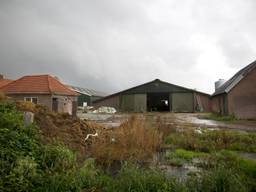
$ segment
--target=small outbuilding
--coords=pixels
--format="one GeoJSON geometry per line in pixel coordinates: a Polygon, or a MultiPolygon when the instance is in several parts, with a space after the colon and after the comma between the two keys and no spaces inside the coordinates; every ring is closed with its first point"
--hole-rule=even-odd
{"type": "Polygon", "coordinates": [[[248,65],[239,71],[231,78],[227,81],[221,83],[218,88],[218,82],[215,86],[215,91],[213,95],[212,94],[211,105],[212,111],[224,115],[233,115],[238,118],[243,119],[256,119],[256,60],[254,62],[248,65]]]}
{"type": "Polygon", "coordinates": [[[77,98],[78,94],[67,87],[63,84],[57,79],[49,75],[33,75],[29,76],[25,76],[17,80],[11,82],[0,88],[0,92],[4,93],[15,100],[22,100],[30,102],[37,104],[42,104],[47,106],[51,110],[57,112],[63,112],[68,113],[74,115],[76,114],[77,106],[77,98]]]}
{"type": "Polygon", "coordinates": [[[158,111],[181,112],[194,112],[199,111],[201,112],[210,110],[209,99],[210,99],[210,95],[191,89],[183,87],[162,81],[158,79],[154,80],[146,83],[108,96],[98,100],[93,103],[93,106],[97,108],[102,106],[113,107],[118,111],[125,112],[145,112],[158,111]]]}
{"type": "Polygon", "coordinates": [[[67,85],[70,89],[78,93],[79,93],[78,100],[78,106],[91,106],[93,102],[106,96],[107,96],[107,94],[103,92],[97,91],[92,89],[77,87],[78,86],[67,85]]]}

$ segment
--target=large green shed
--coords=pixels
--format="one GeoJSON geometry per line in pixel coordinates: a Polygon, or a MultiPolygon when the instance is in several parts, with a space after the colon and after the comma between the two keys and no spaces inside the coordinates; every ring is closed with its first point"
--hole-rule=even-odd
{"type": "Polygon", "coordinates": [[[103,106],[114,107],[117,111],[124,112],[145,112],[158,111],[181,112],[210,111],[209,101],[210,95],[191,89],[179,86],[156,79],[156,80],[148,82],[144,84],[113,94],[93,102],[93,106],[98,107],[103,106]]]}

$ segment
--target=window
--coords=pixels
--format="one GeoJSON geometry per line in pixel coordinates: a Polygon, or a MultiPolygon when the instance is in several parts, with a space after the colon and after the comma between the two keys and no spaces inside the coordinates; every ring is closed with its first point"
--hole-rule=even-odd
{"type": "Polygon", "coordinates": [[[36,97],[25,97],[24,100],[28,102],[33,102],[31,103],[37,104],[38,102],[38,98],[36,97]]]}

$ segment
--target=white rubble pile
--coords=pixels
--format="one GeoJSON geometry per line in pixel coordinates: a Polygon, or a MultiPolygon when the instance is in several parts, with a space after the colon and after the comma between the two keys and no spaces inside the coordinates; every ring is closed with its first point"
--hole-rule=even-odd
{"type": "Polygon", "coordinates": [[[98,109],[93,111],[93,113],[102,113],[113,114],[117,112],[115,108],[111,107],[107,107],[103,106],[99,108],[98,109]]]}

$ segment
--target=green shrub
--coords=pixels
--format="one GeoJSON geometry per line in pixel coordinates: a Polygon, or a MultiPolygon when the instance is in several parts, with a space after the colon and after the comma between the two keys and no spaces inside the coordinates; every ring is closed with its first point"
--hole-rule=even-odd
{"type": "Polygon", "coordinates": [[[33,184],[33,180],[35,180],[37,176],[37,162],[36,158],[40,152],[41,146],[39,142],[39,136],[38,129],[34,125],[26,126],[24,125],[23,118],[22,114],[16,111],[14,103],[8,102],[0,102],[0,179],[0,190],[7,191],[27,191],[33,184]]]}
{"type": "Polygon", "coordinates": [[[39,184],[40,185],[35,186],[35,191],[46,192],[64,192],[68,191],[77,192],[81,191],[80,185],[77,181],[75,176],[75,172],[71,171],[66,171],[68,172],[56,173],[52,174],[54,175],[47,175],[47,177],[44,177],[39,184]]]}
{"type": "Polygon", "coordinates": [[[5,177],[6,183],[5,181],[5,189],[3,190],[8,190],[6,187],[10,187],[12,189],[9,191],[27,191],[27,190],[32,188],[34,184],[33,184],[38,177],[37,168],[37,164],[34,160],[29,157],[25,157],[23,158],[19,158],[15,164],[13,168],[10,172],[10,174],[5,177]]]}
{"type": "Polygon", "coordinates": [[[249,191],[249,189],[246,183],[246,179],[237,173],[236,170],[230,169],[228,169],[224,166],[220,165],[208,171],[205,171],[199,176],[189,178],[186,185],[187,185],[188,191],[195,192],[245,192],[249,191]]]}
{"type": "Polygon", "coordinates": [[[92,159],[87,159],[83,164],[83,166],[78,170],[76,178],[81,187],[86,189],[93,188],[98,185],[102,185],[101,184],[99,181],[99,171],[95,166],[94,160],[92,159]]]}
{"type": "Polygon", "coordinates": [[[41,159],[43,168],[49,170],[47,171],[55,172],[59,172],[59,173],[70,169],[75,168],[76,162],[76,157],[74,153],[72,151],[62,144],[57,142],[53,142],[55,143],[47,145],[44,146],[42,155],[41,159]]]}
{"type": "Polygon", "coordinates": [[[241,173],[245,174],[248,177],[254,178],[256,182],[256,161],[242,158],[238,153],[233,151],[221,150],[221,151],[213,155],[210,160],[213,164],[214,162],[214,166],[216,166],[216,164],[222,164],[229,168],[234,168],[241,173]]]}
{"type": "Polygon", "coordinates": [[[185,187],[179,183],[174,179],[170,178],[168,178],[161,172],[157,170],[153,169],[140,169],[137,167],[133,165],[128,165],[128,164],[123,166],[116,179],[116,185],[117,191],[124,192],[132,191],[133,192],[148,192],[153,191],[151,192],[157,191],[161,192],[162,191],[185,191],[185,187]]]}

